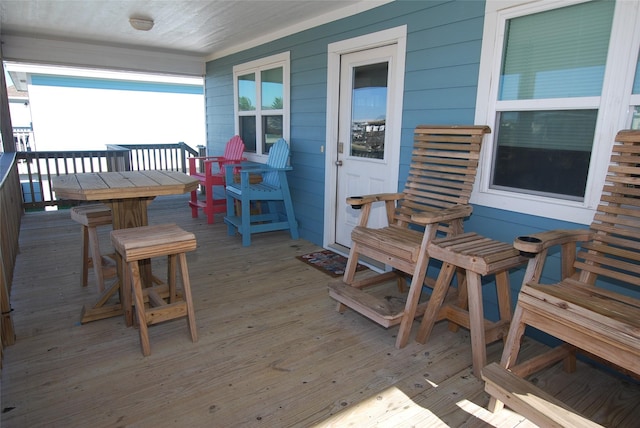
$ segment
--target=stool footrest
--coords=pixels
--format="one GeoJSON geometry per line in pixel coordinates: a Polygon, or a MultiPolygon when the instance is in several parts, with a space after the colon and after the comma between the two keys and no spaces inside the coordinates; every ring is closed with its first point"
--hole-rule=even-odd
{"type": "MultiPolygon", "coordinates": [[[[442,306],[436,321],[448,320],[449,321],[468,330],[471,330],[468,311],[459,307],[454,304],[447,304],[442,306]]],[[[506,337],[510,324],[510,320],[502,320],[495,322],[485,319],[483,321],[483,325],[485,333],[485,343],[489,344],[506,337]]]]}
{"type": "Polygon", "coordinates": [[[151,325],[178,318],[187,316],[187,306],[185,301],[178,302],[167,304],[157,308],[153,308],[145,309],[145,317],[148,325],[151,325]]]}

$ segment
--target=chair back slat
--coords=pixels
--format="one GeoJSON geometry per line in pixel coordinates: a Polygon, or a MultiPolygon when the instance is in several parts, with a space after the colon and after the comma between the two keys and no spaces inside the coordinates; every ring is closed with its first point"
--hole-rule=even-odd
{"type": "Polygon", "coordinates": [[[224,153],[223,158],[226,160],[223,162],[219,162],[220,173],[223,175],[225,174],[225,164],[239,161],[242,159],[245,149],[245,145],[241,137],[237,135],[235,135],[227,142],[224,153]]]}
{"type": "MultiPolygon", "coordinates": [[[[289,158],[289,147],[286,141],[281,138],[276,141],[269,151],[268,159],[266,165],[273,168],[283,168],[287,166],[289,158]]],[[[278,172],[273,171],[263,173],[263,183],[278,187],[280,186],[278,172]]]]}
{"type": "Polygon", "coordinates": [[[414,135],[414,145],[409,173],[403,193],[403,197],[397,204],[394,221],[403,224],[412,224],[411,215],[418,213],[451,207],[462,204],[468,204],[478,167],[481,146],[484,135],[490,132],[490,128],[486,126],[442,127],[435,126],[417,126],[414,135]]]}
{"type": "Polygon", "coordinates": [[[605,277],[640,287],[640,131],[627,131],[619,131],[614,145],[601,200],[591,226],[594,236],[593,241],[582,245],[581,249],[578,253],[575,267],[580,270],[580,280],[589,283],[594,283],[598,277],[605,277]]]}

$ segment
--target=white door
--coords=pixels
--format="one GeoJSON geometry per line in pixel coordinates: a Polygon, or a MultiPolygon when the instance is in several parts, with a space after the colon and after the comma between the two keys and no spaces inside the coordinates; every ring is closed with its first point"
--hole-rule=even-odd
{"type": "MultiPolygon", "coordinates": [[[[347,197],[367,194],[397,191],[397,166],[400,141],[394,141],[392,127],[399,127],[401,123],[394,123],[392,110],[397,87],[394,88],[397,44],[380,47],[340,55],[340,75],[338,137],[335,156],[336,174],[336,185],[335,242],[344,247],[351,247],[351,231],[359,220],[360,212],[352,208],[345,202],[347,197]]],[[[372,211],[369,224],[375,227],[381,227],[387,224],[383,203],[376,203],[372,211]]]]}

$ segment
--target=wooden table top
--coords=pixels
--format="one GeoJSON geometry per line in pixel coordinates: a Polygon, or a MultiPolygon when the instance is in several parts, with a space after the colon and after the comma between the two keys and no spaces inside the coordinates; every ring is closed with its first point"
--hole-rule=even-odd
{"type": "Polygon", "coordinates": [[[148,171],[103,172],[71,174],[53,177],[52,184],[57,198],[61,199],[82,200],[106,200],[140,198],[186,193],[197,189],[199,180],[181,172],[171,171],[148,170],[148,171]]]}

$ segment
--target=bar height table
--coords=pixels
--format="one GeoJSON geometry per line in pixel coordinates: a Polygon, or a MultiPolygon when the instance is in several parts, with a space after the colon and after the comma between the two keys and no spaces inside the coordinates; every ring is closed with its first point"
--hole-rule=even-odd
{"type": "MultiPolygon", "coordinates": [[[[143,171],[79,173],[53,177],[52,186],[58,199],[89,201],[100,201],[111,206],[113,229],[131,228],[148,225],[147,205],[157,196],[188,193],[198,188],[199,180],[181,172],[150,170],[143,171]]],[[[123,266],[121,257],[117,254],[118,280],[105,290],[93,306],[83,308],[81,324],[123,314],[122,304],[106,304],[116,291],[120,292],[120,286],[123,282],[123,266]]],[[[149,261],[142,263],[143,276],[147,285],[153,281],[149,261]]],[[[128,326],[132,324],[131,314],[126,314],[125,318],[128,326]]]]}

